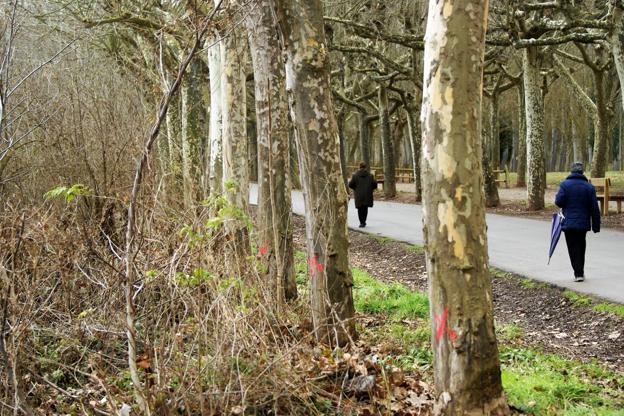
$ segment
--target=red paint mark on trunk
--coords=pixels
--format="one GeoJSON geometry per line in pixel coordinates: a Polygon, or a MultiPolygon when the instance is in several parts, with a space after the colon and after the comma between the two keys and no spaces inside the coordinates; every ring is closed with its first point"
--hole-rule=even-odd
{"type": "Polygon", "coordinates": [[[324,265],[318,262],[317,256],[313,256],[309,263],[312,270],[313,276],[317,273],[322,273],[324,269],[324,265]]]}
{"type": "Polygon", "coordinates": [[[261,256],[265,256],[266,255],[268,251],[266,241],[265,241],[261,243],[263,244],[262,245],[259,249],[259,252],[261,256]]]}
{"type": "Polygon", "coordinates": [[[447,317],[448,319],[448,308],[445,308],[441,316],[434,313],[434,319],[436,322],[436,333],[435,337],[438,342],[444,334],[448,335],[452,342],[457,339],[457,333],[448,327],[447,317]]]}

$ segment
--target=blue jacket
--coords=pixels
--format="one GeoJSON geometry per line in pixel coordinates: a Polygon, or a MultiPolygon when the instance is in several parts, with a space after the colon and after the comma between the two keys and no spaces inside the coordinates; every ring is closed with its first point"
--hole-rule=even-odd
{"type": "Polygon", "coordinates": [[[555,199],[555,204],[562,208],[565,219],[562,226],[562,230],[579,230],[588,231],[591,229],[596,233],[600,231],[600,213],[595,188],[591,185],[583,174],[577,173],[571,173],[565,180],[560,183],[560,187],[555,199]]]}

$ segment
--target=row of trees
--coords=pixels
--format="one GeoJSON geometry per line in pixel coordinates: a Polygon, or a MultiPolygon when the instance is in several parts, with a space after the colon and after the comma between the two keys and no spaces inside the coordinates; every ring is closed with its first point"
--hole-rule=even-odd
{"type": "MultiPolygon", "coordinates": [[[[144,146],[129,138],[132,154],[141,154],[137,168],[124,171],[125,185],[133,184],[126,214],[125,291],[130,365],[139,403],[146,407],[136,367],[136,314],[134,306],[136,282],[141,280],[132,263],[139,249],[142,185],[155,148],[159,172],[149,189],[165,189],[166,203],[196,214],[200,200],[224,194],[230,209],[211,213],[223,217],[226,273],[243,274],[253,244],[262,248],[276,308],[297,296],[294,278],[290,191],[294,183],[301,184],[306,204],[306,240],[313,323],[318,341],[343,346],[356,336],[346,222],[348,197],[344,185],[346,162],[356,156],[367,162],[382,158],[387,196],[395,194],[394,170],[401,153],[414,170],[417,194],[423,196],[437,386],[441,412],[504,413],[487,268],[483,189],[497,192],[490,175],[474,175],[500,166],[501,125],[512,125],[510,153],[516,157],[520,183],[526,178],[530,209],[544,207],[546,101],[557,87],[576,102],[553,108],[564,109],[581,105],[591,123],[551,116],[551,150],[565,144],[582,155],[587,147],[581,130],[593,134],[592,175],[604,176],[619,86],[612,74],[622,75],[623,9],[622,1],[493,2],[488,18],[488,5],[463,0],[422,2],[331,1],[324,10],[319,0],[218,0],[208,3],[165,1],[154,4],[100,0],[56,9],[95,35],[89,43],[135,82],[137,91],[125,83],[122,90],[129,108],[122,122],[130,126],[143,106],[159,110],[144,146]],[[248,214],[249,176],[258,176],[257,232],[251,236],[243,218],[248,214]],[[588,94],[585,81],[570,68],[589,67],[593,89],[588,94]],[[515,107],[517,118],[500,115],[515,107]],[[482,118],[482,94],[488,106],[482,118]]],[[[107,174],[107,164],[124,162],[129,154],[121,139],[97,149],[79,143],[70,148],[85,153],[80,162],[95,193],[105,198],[116,180],[107,174]],[[105,187],[95,168],[102,169],[105,187]]],[[[95,132],[110,128],[117,120],[98,117],[104,112],[96,106],[85,111],[79,98],[72,109],[74,127],[93,115],[95,132]]],[[[0,180],[6,156],[19,150],[12,140],[0,154],[0,180]]],[[[43,4],[36,14],[43,20],[51,11],[43,4]]],[[[93,209],[103,216],[104,204],[93,209]]],[[[8,174],[20,171],[9,166],[8,174]]]]}

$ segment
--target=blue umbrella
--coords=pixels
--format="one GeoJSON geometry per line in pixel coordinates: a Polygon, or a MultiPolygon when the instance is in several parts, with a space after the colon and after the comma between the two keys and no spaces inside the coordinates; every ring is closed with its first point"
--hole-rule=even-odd
{"type": "Polygon", "coordinates": [[[552,214],[550,241],[549,254],[548,265],[550,261],[561,235],[563,221],[565,218],[561,212],[552,214]]]}

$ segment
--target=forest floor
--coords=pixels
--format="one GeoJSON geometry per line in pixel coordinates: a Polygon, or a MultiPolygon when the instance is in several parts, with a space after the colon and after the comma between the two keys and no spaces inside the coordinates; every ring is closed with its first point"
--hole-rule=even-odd
{"type": "MultiPolygon", "coordinates": [[[[492,269],[491,272],[497,333],[502,358],[504,387],[516,412],[533,414],[577,414],[558,411],[555,405],[532,408],[540,394],[554,398],[561,386],[554,388],[546,387],[549,370],[560,377],[562,384],[575,385],[574,390],[588,388],[572,382],[572,368],[580,368],[582,363],[593,368],[590,372],[599,373],[605,369],[616,374],[615,389],[618,403],[624,403],[624,306],[602,301],[512,274],[492,269]],[[513,363],[506,361],[510,356],[513,361],[518,355],[527,361],[527,367],[517,374],[513,363]],[[536,357],[556,357],[554,367],[544,370],[536,357]],[[535,371],[535,379],[528,379],[527,372],[535,371]]],[[[362,270],[375,279],[391,285],[400,284],[426,297],[427,281],[424,250],[420,247],[355,231],[350,230],[350,262],[355,272],[362,270]]],[[[422,326],[430,323],[407,318],[396,323],[380,337],[373,337],[373,342],[385,342],[399,331],[404,340],[410,338],[400,331],[422,331],[422,326]]],[[[304,223],[301,217],[295,216],[295,241],[299,250],[304,250],[305,238],[304,223]]],[[[383,322],[374,323],[375,319],[360,312],[359,319],[366,329],[360,331],[367,335],[369,327],[383,327],[383,322]]],[[[594,412],[593,407],[603,404],[594,404],[578,414],[623,414],[618,412],[594,412]]],[[[593,380],[584,374],[583,381],[589,384],[609,384],[613,381],[593,380]]],[[[420,352],[419,356],[430,354],[429,343],[425,340],[427,353],[420,352]]],[[[355,298],[358,306],[358,291],[356,282],[355,298]]]]}
{"type": "MultiPolygon", "coordinates": [[[[526,207],[526,192],[525,188],[514,187],[506,188],[502,187],[499,189],[500,206],[493,208],[488,208],[487,211],[489,213],[527,218],[540,219],[550,221],[552,213],[558,211],[558,208],[553,204],[557,188],[551,185],[547,189],[545,193],[546,208],[536,211],[528,211],[526,207]]],[[[610,203],[610,215],[601,217],[601,227],[624,231],[624,212],[617,214],[615,201],[610,203]]],[[[390,200],[396,202],[412,204],[417,204],[413,190],[413,184],[405,183],[399,183],[397,186],[398,196],[390,200]]],[[[378,200],[385,200],[382,191],[378,191],[375,196],[378,200]]]]}

